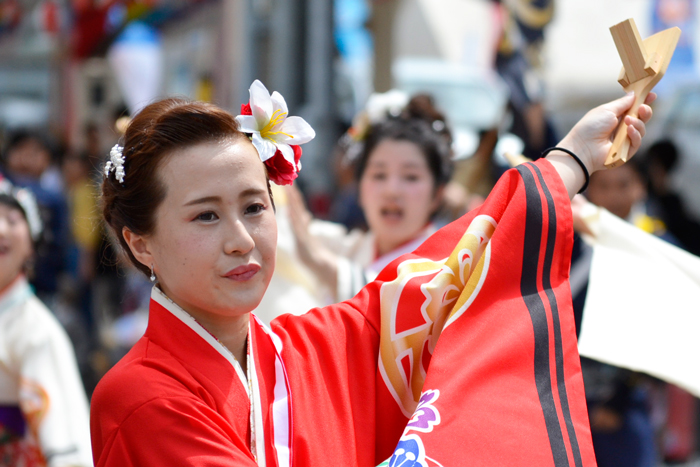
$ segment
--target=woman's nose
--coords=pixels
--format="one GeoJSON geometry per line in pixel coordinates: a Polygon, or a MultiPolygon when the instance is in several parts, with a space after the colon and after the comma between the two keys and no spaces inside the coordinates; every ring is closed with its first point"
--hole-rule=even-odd
{"type": "Polygon", "coordinates": [[[402,188],[401,181],[399,177],[388,177],[386,181],[384,188],[386,193],[391,195],[395,195],[401,192],[402,188]]]}
{"type": "Polygon", "coordinates": [[[224,246],[226,254],[245,254],[252,250],[255,246],[255,242],[251,233],[248,229],[248,227],[242,220],[234,220],[232,224],[224,246]]]}

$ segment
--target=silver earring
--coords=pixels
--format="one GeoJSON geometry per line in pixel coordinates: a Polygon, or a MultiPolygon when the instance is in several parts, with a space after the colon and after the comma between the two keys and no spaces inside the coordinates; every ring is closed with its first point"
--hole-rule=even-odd
{"type": "Polygon", "coordinates": [[[153,263],[150,268],[151,270],[150,281],[153,283],[157,282],[156,281],[156,277],[154,272],[153,263]]]}

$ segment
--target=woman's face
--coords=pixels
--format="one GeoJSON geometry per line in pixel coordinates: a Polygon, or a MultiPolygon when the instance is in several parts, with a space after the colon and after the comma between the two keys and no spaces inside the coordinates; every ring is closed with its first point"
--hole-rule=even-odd
{"type": "Polygon", "coordinates": [[[429,221],[431,214],[439,207],[441,190],[435,190],[435,181],[421,150],[416,144],[407,141],[385,140],[377,145],[370,155],[364,172],[360,180],[359,192],[360,202],[369,226],[376,236],[379,255],[386,254],[403,244],[414,239],[429,221]]]}
{"type": "Polygon", "coordinates": [[[22,271],[24,265],[30,257],[32,253],[32,242],[28,224],[22,212],[16,208],[0,202],[0,291],[10,284],[22,271]]]}
{"type": "Polygon", "coordinates": [[[202,144],[174,152],[168,156],[157,174],[166,187],[166,197],[155,213],[156,225],[153,234],[145,236],[140,249],[147,254],[134,256],[149,268],[152,263],[161,288],[168,297],[196,318],[206,322],[226,320],[243,316],[255,308],[261,300],[274,271],[277,235],[277,227],[272,204],[268,192],[266,173],[255,149],[247,139],[241,138],[234,141],[202,144]]]}

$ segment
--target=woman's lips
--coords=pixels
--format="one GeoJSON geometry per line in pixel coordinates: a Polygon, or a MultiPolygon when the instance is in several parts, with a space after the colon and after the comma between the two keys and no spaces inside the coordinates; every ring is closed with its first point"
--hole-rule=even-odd
{"type": "Polygon", "coordinates": [[[246,281],[252,278],[261,268],[261,266],[256,264],[250,264],[241,266],[240,266],[232,270],[225,274],[225,278],[226,277],[232,280],[241,282],[246,281]]]}
{"type": "Polygon", "coordinates": [[[385,221],[391,223],[398,223],[402,221],[403,217],[403,209],[394,207],[392,208],[382,208],[380,211],[381,218],[385,221]]]}

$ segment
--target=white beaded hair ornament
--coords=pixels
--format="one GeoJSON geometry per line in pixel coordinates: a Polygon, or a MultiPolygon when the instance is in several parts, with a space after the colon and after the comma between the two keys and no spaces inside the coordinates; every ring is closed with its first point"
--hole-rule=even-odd
{"type": "Polygon", "coordinates": [[[110,151],[110,159],[106,163],[104,169],[104,174],[105,178],[108,178],[111,172],[114,172],[114,177],[119,183],[123,183],[125,174],[124,165],[125,160],[123,154],[123,147],[118,144],[115,144],[110,151]]]}

